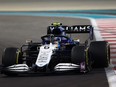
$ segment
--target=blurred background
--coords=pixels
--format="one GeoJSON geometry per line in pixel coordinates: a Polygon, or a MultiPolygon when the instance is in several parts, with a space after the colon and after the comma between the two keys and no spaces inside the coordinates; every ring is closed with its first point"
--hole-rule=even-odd
{"type": "Polygon", "coordinates": [[[0,11],[39,11],[54,10],[87,10],[102,9],[116,9],[116,0],[0,0],[0,11]]]}

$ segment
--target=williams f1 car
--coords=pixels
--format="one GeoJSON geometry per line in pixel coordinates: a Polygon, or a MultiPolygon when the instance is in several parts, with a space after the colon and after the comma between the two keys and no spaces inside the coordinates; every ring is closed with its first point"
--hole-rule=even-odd
{"type": "Polygon", "coordinates": [[[43,42],[37,43],[30,40],[26,41],[26,44],[21,46],[20,48],[10,47],[5,49],[2,58],[2,68],[1,73],[2,73],[9,76],[10,75],[14,75],[22,73],[26,73],[35,72],[33,73],[46,72],[65,71],[75,70],[83,73],[89,72],[92,68],[101,67],[108,67],[110,62],[110,50],[109,45],[107,41],[93,41],[93,35],[94,37],[93,31],[93,27],[90,25],[83,25],[65,26],[61,25],[61,23],[53,23],[52,25],[48,27],[46,35],[41,37],[42,41],[43,42]],[[84,44],[79,42],[79,40],[73,40],[72,37],[67,36],[67,34],[72,34],[74,33],[87,33],[89,34],[89,38],[90,39],[86,40],[84,44]]]}

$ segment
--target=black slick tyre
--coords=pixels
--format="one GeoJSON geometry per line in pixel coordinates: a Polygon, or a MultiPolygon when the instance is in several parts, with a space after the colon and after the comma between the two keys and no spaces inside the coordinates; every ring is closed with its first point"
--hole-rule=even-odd
{"type": "Polygon", "coordinates": [[[93,66],[94,67],[100,68],[104,67],[108,67],[110,62],[110,49],[109,45],[107,41],[94,41],[96,42],[91,42],[89,49],[89,57],[94,61],[93,66]]]}
{"type": "Polygon", "coordinates": [[[90,70],[90,68],[89,59],[86,58],[88,58],[86,54],[88,54],[88,52],[86,52],[85,47],[86,46],[76,46],[72,48],[71,57],[72,64],[73,63],[79,65],[80,65],[80,72],[84,74],[85,73],[89,72],[90,70]],[[87,61],[88,61],[88,62],[87,63],[87,61]]]}
{"type": "MultiPolygon", "coordinates": [[[[20,54],[16,53],[18,52],[18,49],[13,47],[9,47],[11,48],[6,48],[4,51],[3,55],[2,56],[2,65],[3,65],[5,70],[3,70],[3,73],[9,76],[16,76],[17,74],[11,72],[6,70],[7,67],[12,65],[20,63],[19,62],[19,60],[20,54]]],[[[20,62],[21,62],[21,61],[20,60],[20,62]]]]}
{"type": "Polygon", "coordinates": [[[11,48],[6,48],[4,51],[2,58],[2,63],[5,67],[18,63],[16,62],[17,60],[17,53],[16,53],[18,49],[17,48],[9,47],[11,48]]]}
{"type": "Polygon", "coordinates": [[[79,64],[84,61],[85,61],[85,50],[84,52],[85,48],[84,46],[75,46],[72,48],[71,55],[71,62],[75,64],[79,64]]]}

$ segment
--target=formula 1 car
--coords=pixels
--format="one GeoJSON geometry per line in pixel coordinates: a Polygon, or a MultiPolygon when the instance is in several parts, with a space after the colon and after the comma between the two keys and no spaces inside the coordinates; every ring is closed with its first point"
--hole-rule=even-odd
{"type": "Polygon", "coordinates": [[[110,62],[110,50],[108,42],[104,41],[92,41],[93,39],[93,27],[90,25],[80,25],[68,26],[64,26],[60,24],[56,23],[56,25],[52,24],[54,25],[49,26],[47,31],[47,35],[41,37],[42,41],[43,42],[37,43],[28,40],[24,46],[23,44],[21,48],[10,47],[5,49],[2,58],[2,68],[1,73],[2,73],[9,76],[12,75],[16,75],[22,73],[28,73],[32,72],[37,73],[42,72],[46,72],[65,71],[73,70],[78,71],[84,73],[89,72],[92,68],[101,67],[108,67],[110,62]],[[84,45],[77,40],[74,40],[66,35],[65,34],[73,34],[74,33],[88,33],[89,35],[89,39],[85,41],[84,45]],[[60,34],[63,32],[66,33],[64,34],[60,34]],[[60,30],[62,27],[62,31],[60,30]]]}

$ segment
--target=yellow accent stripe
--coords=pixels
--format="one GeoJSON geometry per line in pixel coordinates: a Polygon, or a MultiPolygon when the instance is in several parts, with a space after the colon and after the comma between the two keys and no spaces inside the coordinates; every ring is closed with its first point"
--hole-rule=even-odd
{"type": "Polygon", "coordinates": [[[109,51],[109,44],[107,44],[107,60],[109,65],[110,63],[110,59],[109,56],[110,58],[109,51]]]}
{"type": "Polygon", "coordinates": [[[18,48],[16,58],[16,64],[18,64],[18,62],[20,50],[18,48]]]}
{"type": "Polygon", "coordinates": [[[86,48],[85,52],[86,50],[86,64],[88,65],[89,58],[88,57],[88,48],[86,48]]]}

